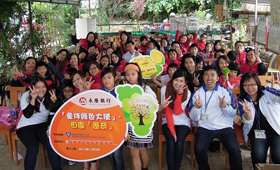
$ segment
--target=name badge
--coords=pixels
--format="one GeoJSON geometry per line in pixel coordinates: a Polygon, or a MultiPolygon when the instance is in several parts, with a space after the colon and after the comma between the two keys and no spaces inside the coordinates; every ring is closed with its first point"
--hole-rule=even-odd
{"type": "Polygon", "coordinates": [[[265,130],[254,130],[256,140],[257,139],[266,139],[266,135],[265,130]]]}
{"type": "Polygon", "coordinates": [[[201,116],[201,120],[208,120],[209,118],[207,114],[202,114],[201,116]]]}

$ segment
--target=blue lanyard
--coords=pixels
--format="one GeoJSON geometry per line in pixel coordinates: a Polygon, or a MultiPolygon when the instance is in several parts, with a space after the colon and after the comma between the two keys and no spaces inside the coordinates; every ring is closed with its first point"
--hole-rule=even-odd
{"type": "Polygon", "coordinates": [[[211,99],[214,92],[214,88],[213,90],[207,103],[206,100],[206,91],[205,94],[205,113],[206,111],[206,110],[211,99]]]}

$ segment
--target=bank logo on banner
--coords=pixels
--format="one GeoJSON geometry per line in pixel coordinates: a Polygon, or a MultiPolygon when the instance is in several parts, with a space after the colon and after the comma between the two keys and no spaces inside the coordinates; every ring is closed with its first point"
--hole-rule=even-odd
{"type": "Polygon", "coordinates": [[[60,156],[66,159],[81,162],[97,160],[112,153],[122,145],[127,134],[127,128],[126,119],[121,107],[121,103],[114,96],[107,92],[100,90],[89,90],[72,97],[59,108],[52,121],[50,127],[50,135],[49,139],[52,147],[60,156]]]}
{"type": "Polygon", "coordinates": [[[79,100],[80,104],[82,105],[86,105],[87,101],[87,99],[83,97],[82,96],[79,100]]]}

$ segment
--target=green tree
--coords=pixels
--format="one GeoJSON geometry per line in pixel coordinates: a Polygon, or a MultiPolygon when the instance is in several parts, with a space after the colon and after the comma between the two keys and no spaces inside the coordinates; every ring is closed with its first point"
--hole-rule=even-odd
{"type": "Polygon", "coordinates": [[[137,125],[145,125],[143,119],[149,119],[151,115],[149,111],[149,106],[147,106],[143,104],[135,104],[137,105],[132,105],[131,108],[131,115],[133,119],[139,119],[139,124],[137,125]]]}
{"type": "Polygon", "coordinates": [[[34,11],[34,19],[35,23],[39,25],[43,28],[44,42],[42,42],[42,46],[44,46],[44,48],[51,48],[54,50],[58,50],[58,49],[66,47],[72,44],[71,39],[71,35],[73,28],[74,30],[75,22],[75,18],[78,18],[78,11],[76,6],[72,5],[55,4],[45,3],[33,3],[32,8],[34,11]]]}
{"type": "Polygon", "coordinates": [[[1,10],[0,16],[1,20],[0,21],[0,71],[1,83],[6,82],[11,72],[11,65],[16,64],[19,59],[19,55],[18,54],[22,53],[26,46],[25,44],[26,40],[22,34],[21,28],[21,24],[23,20],[22,16],[26,14],[26,3],[0,1],[0,12],[1,10]]]}
{"type": "Polygon", "coordinates": [[[52,48],[54,51],[67,46],[71,45],[71,33],[74,28],[75,18],[79,17],[77,7],[72,5],[66,5],[34,2],[31,7],[32,13],[33,42],[32,40],[31,42],[29,19],[28,3],[24,2],[14,2],[0,1],[0,11],[1,9],[0,18],[0,74],[6,76],[11,74],[11,66],[16,65],[20,65],[22,61],[27,55],[31,55],[30,50],[34,45],[35,55],[36,57],[41,56],[44,52],[46,48],[52,48]]]}
{"type": "Polygon", "coordinates": [[[188,0],[190,1],[182,0],[154,0],[154,6],[153,4],[153,0],[147,0],[147,6],[146,10],[148,10],[144,13],[144,17],[145,16],[151,20],[153,15],[152,15],[154,10],[155,21],[161,21],[166,18],[168,18],[170,13],[173,12],[178,14],[181,13],[186,13],[188,14],[193,11],[198,9],[200,4],[204,1],[202,0],[188,0]]]}

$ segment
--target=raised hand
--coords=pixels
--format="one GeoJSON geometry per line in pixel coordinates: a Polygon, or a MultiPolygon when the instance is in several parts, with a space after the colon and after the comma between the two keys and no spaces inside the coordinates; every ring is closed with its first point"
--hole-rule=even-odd
{"type": "Polygon", "coordinates": [[[231,90],[229,91],[233,91],[233,90],[235,86],[234,82],[232,85],[228,82],[227,81],[228,86],[227,89],[231,90]]]}
{"type": "Polygon", "coordinates": [[[180,48],[176,49],[176,50],[178,54],[178,56],[182,56],[182,50],[180,48]]]}
{"type": "Polygon", "coordinates": [[[257,55],[257,52],[259,52],[259,47],[260,46],[256,45],[254,50],[256,55],[257,55]]]}
{"type": "Polygon", "coordinates": [[[260,63],[262,62],[259,56],[260,56],[260,52],[258,51],[255,52],[256,60],[259,64],[260,63]]]}
{"type": "Polygon", "coordinates": [[[221,85],[224,85],[224,87],[227,80],[225,74],[222,78],[223,80],[223,84],[221,85]]]}
{"type": "Polygon", "coordinates": [[[96,54],[97,54],[96,62],[98,62],[99,63],[101,58],[101,54],[97,48],[96,54]]]}
{"type": "Polygon", "coordinates": [[[76,34],[76,30],[74,29],[72,33],[73,36],[77,35],[76,34]]]}
{"type": "Polygon", "coordinates": [[[169,96],[166,100],[164,96],[163,101],[161,105],[163,109],[167,107],[172,101],[171,99],[170,101],[171,96],[169,96]]]}
{"type": "Polygon", "coordinates": [[[154,83],[156,80],[156,75],[154,73],[151,78],[151,79],[154,83]]]}
{"type": "Polygon", "coordinates": [[[14,81],[17,81],[18,80],[19,72],[17,67],[15,66],[13,66],[13,70],[12,75],[14,81]]]}
{"type": "Polygon", "coordinates": [[[81,40],[77,43],[75,44],[77,45],[75,46],[80,47],[82,43],[81,40]]]}
{"type": "Polygon", "coordinates": [[[199,85],[199,81],[198,77],[201,75],[199,73],[196,77],[196,74],[194,72],[194,77],[193,81],[194,85],[198,86],[199,85]]]}
{"type": "Polygon", "coordinates": [[[160,50],[162,53],[165,53],[164,47],[161,47],[160,50]]]}
{"type": "Polygon", "coordinates": [[[227,105],[227,103],[225,101],[225,96],[223,96],[222,100],[220,96],[217,98],[219,98],[220,106],[221,108],[225,108],[227,105]]]}
{"type": "Polygon", "coordinates": [[[18,76],[20,77],[24,77],[24,75],[22,71],[23,70],[19,70],[18,76]]]}
{"type": "Polygon", "coordinates": [[[120,41],[116,43],[116,47],[118,48],[119,47],[120,49],[120,44],[121,40],[118,40],[120,41]]]}
{"type": "Polygon", "coordinates": [[[139,47],[137,51],[141,53],[142,52],[143,52],[139,47]]]}
{"type": "Polygon", "coordinates": [[[280,80],[276,80],[276,82],[279,86],[280,84],[280,80]]]}
{"type": "Polygon", "coordinates": [[[194,35],[190,34],[186,37],[190,40],[194,39],[193,38],[193,36],[194,35]]]}
{"type": "Polygon", "coordinates": [[[186,83],[181,87],[180,86],[177,90],[177,93],[180,95],[184,93],[184,89],[186,89],[188,87],[186,83]]]}
{"type": "Polygon", "coordinates": [[[49,62],[48,58],[45,56],[43,60],[47,65],[49,62]]]}
{"type": "Polygon", "coordinates": [[[92,80],[92,77],[90,77],[89,81],[86,81],[85,86],[86,90],[88,90],[92,87],[91,86],[95,80],[92,80]]]}
{"type": "Polygon", "coordinates": [[[30,92],[30,96],[33,98],[31,99],[36,99],[38,95],[36,91],[34,84],[31,88],[31,86],[29,86],[30,92]]]}
{"type": "Polygon", "coordinates": [[[225,47],[224,51],[225,49],[224,53],[227,54],[228,54],[229,50],[227,46],[225,46],[225,47]]]}
{"type": "Polygon", "coordinates": [[[251,108],[248,104],[247,100],[245,99],[244,98],[244,102],[239,101],[239,104],[243,106],[243,111],[246,113],[250,113],[251,112],[251,108]]]}
{"type": "Polygon", "coordinates": [[[197,108],[201,108],[202,106],[200,98],[200,95],[197,96],[199,97],[194,96],[195,100],[196,100],[195,103],[195,107],[197,108]]]}
{"type": "Polygon", "coordinates": [[[150,37],[146,32],[144,35],[148,40],[150,37]]]}
{"type": "Polygon", "coordinates": [[[129,135],[125,137],[124,136],[124,141],[128,141],[126,140],[130,139],[130,135],[129,135]]]}
{"type": "Polygon", "coordinates": [[[140,54],[140,52],[139,51],[135,51],[135,56],[139,56],[140,54]]]}
{"type": "Polygon", "coordinates": [[[46,57],[52,58],[55,56],[53,55],[51,49],[48,49],[46,55],[48,56],[46,57]]]}
{"type": "Polygon", "coordinates": [[[50,97],[51,100],[54,104],[57,100],[57,98],[54,91],[52,90],[49,91],[49,92],[51,96],[50,97]]]}

